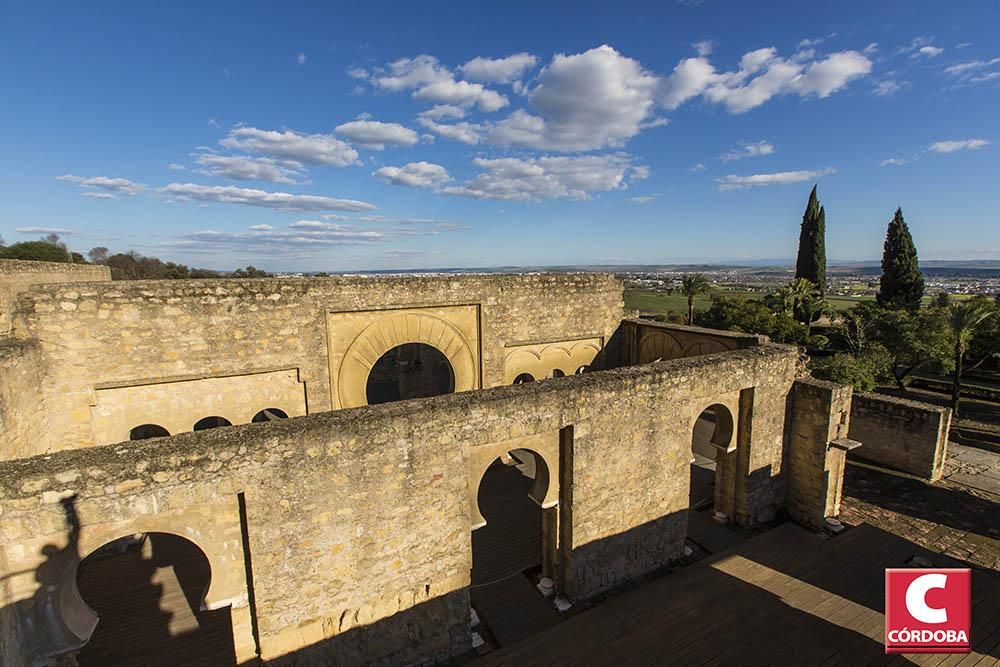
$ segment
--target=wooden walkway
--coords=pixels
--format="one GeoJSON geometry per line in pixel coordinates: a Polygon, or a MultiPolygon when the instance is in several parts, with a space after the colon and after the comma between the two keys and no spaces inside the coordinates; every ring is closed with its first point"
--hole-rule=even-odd
{"type": "Polygon", "coordinates": [[[916,554],[939,566],[962,566],[957,562],[866,524],[827,541],[792,524],[785,524],[723,552],[621,595],[524,641],[492,653],[477,661],[484,665],[733,665],[866,665],[899,664],[983,666],[1000,664],[1000,578],[982,571],[973,571],[973,653],[965,655],[885,656],[884,651],[884,567],[901,567],[916,554]]]}

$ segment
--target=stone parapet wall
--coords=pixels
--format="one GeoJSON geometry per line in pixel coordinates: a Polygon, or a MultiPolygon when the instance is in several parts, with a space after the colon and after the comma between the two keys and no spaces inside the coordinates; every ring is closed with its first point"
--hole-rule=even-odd
{"type": "Polygon", "coordinates": [[[27,290],[33,285],[55,283],[76,283],[112,280],[110,270],[107,266],[19,260],[0,259],[0,336],[10,332],[17,295],[27,290]]]}
{"type": "Polygon", "coordinates": [[[0,338],[0,444],[0,460],[27,457],[48,449],[49,439],[42,396],[43,374],[41,349],[37,341],[24,341],[0,338]]]}
{"type": "Polygon", "coordinates": [[[766,341],[767,337],[699,327],[657,322],[641,319],[628,319],[623,321],[621,331],[623,364],[647,363],[661,359],[666,360],[741,349],[754,346],[766,341]]]}
{"type": "Polygon", "coordinates": [[[918,476],[934,482],[941,478],[947,453],[948,434],[952,415],[949,408],[873,393],[857,393],[852,401],[850,437],[864,444],[850,456],[918,476]]]}
{"type": "MultiPolygon", "coordinates": [[[[0,578],[8,587],[0,604],[19,626],[0,661],[14,666],[17,646],[33,645],[24,623],[25,601],[37,594],[35,572],[47,544],[82,557],[111,537],[154,530],[187,536],[207,554],[213,570],[208,605],[232,604],[234,618],[246,618],[248,601],[241,548],[231,545],[240,528],[231,509],[240,493],[244,503],[260,651],[265,660],[287,665],[326,652],[346,664],[379,661],[401,664],[427,658],[440,660],[469,649],[468,592],[471,558],[470,462],[476,449],[515,439],[559,433],[559,579],[567,594],[581,599],[628,581],[665,564],[681,555],[686,532],[692,429],[704,408],[752,390],[754,401],[739,407],[745,465],[734,480],[749,520],[773,518],[783,502],[780,480],[785,401],[796,378],[796,349],[767,344],[733,352],[590,373],[534,383],[317,414],[276,422],[245,425],[0,463],[0,578]],[[79,543],[69,545],[59,500],[74,495],[81,526],[79,543]]],[[[254,638],[244,633],[236,638],[237,649],[244,652],[254,638]]]]}
{"type": "Polygon", "coordinates": [[[335,337],[333,313],[470,306],[478,313],[479,340],[471,339],[479,374],[473,387],[503,384],[507,346],[528,342],[573,340],[595,337],[608,341],[619,325],[623,307],[621,282],[609,274],[500,274],[426,277],[347,277],[296,279],[147,281],[38,286],[20,296],[14,335],[40,341],[45,374],[41,389],[49,407],[48,426],[56,450],[96,445],[91,418],[97,384],[125,384],[157,378],[228,376],[276,368],[296,368],[304,386],[311,412],[333,408],[328,342],[335,337]]]}

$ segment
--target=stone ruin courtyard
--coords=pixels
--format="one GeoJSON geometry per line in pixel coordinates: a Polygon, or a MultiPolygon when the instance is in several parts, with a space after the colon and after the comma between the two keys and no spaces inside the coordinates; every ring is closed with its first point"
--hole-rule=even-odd
{"type": "Polygon", "coordinates": [[[797,350],[754,336],[635,319],[623,309],[621,283],[609,274],[575,274],[111,282],[102,268],[1,260],[0,270],[0,380],[0,665],[701,664],[1000,664],[1000,456],[947,441],[951,414],[946,408],[871,394],[807,377],[797,350]],[[883,569],[923,564],[974,567],[972,654],[884,656],[883,569]]]}

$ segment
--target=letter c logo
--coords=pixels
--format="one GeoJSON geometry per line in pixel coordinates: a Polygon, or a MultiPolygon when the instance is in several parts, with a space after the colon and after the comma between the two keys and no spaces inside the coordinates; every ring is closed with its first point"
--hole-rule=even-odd
{"type": "Polygon", "coordinates": [[[946,588],[947,575],[942,573],[931,573],[919,576],[910,583],[905,595],[905,602],[907,610],[912,618],[920,622],[930,624],[939,624],[947,622],[947,610],[943,608],[932,608],[926,604],[926,594],[931,589],[942,589],[946,588]]]}

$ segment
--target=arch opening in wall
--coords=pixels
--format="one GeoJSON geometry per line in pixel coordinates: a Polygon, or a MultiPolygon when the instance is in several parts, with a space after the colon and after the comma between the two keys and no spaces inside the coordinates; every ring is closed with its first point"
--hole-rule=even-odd
{"type": "Polygon", "coordinates": [[[551,375],[552,378],[558,378],[565,377],[565,372],[560,369],[557,368],[552,370],[551,375]]]}
{"type": "Polygon", "coordinates": [[[78,564],[76,571],[76,589],[80,597],[97,616],[99,621],[77,657],[80,667],[104,665],[236,665],[236,659],[230,606],[208,611],[203,608],[212,573],[207,556],[196,544],[182,537],[166,533],[147,533],[126,536],[107,543],[92,552],[78,564]]]}
{"type": "Polygon", "coordinates": [[[451,393],[455,390],[455,378],[454,371],[447,357],[433,346],[423,343],[405,343],[391,349],[381,356],[371,369],[367,378],[366,391],[367,404],[372,405],[416,398],[422,398],[451,393]]]}
{"type": "Polygon", "coordinates": [[[284,411],[278,408],[267,408],[257,413],[251,420],[252,423],[260,423],[279,420],[288,418],[288,414],[284,411]]]}
{"type": "MultiPolygon", "coordinates": [[[[479,600],[489,599],[526,585],[525,579],[532,585],[538,585],[543,577],[551,577],[556,544],[555,517],[559,507],[543,507],[549,484],[549,470],[542,456],[532,450],[516,449],[494,460],[480,478],[477,496],[478,509],[486,523],[472,531],[472,563],[470,596],[474,609],[479,600]]],[[[538,609],[551,607],[551,601],[538,595],[538,609]]]]}
{"type": "Polygon", "coordinates": [[[701,412],[694,424],[692,432],[692,444],[690,502],[691,509],[710,509],[714,504],[716,482],[719,462],[734,444],[734,422],[732,414],[726,406],[717,403],[710,406],[701,412]]]}
{"type": "Polygon", "coordinates": [[[233,424],[227,419],[220,416],[209,416],[198,420],[193,426],[192,430],[197,431],[204,430],[226,426],[230,426],[233,424]]]}
{"type": "Polygon", "coordinates": [[[574,372],[574,374],[582,374],[590,371],[590,366],[588,365],[580,365],[574,372]]]}
{"type": "Polygon", "coordinates": [[[157,424],[142,424],[131,429],[129,433],[129,441],[135,441],[160,437],[167,437],[171,435],[165,428],[157,424]]]}
{"type": "Polygon", "coordinates": [[[535,381],[535,378],[530,373],[521,373],[516,376],[512,384],[516,385],[521,384],[531,383],[535,381]]]}

